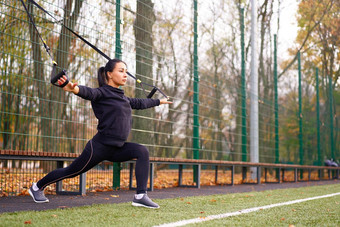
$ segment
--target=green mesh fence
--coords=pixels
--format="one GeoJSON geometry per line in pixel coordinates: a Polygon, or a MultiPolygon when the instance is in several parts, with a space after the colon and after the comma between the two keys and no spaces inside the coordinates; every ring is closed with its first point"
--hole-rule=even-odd
{"type": "MultiPolygon", "coordinates": [[[[76,31],[112,58],[119,57],[127,63],[129,71],[143,81],[157,86],[173,99],[173,105],[133,112],[133,127],[129,140],[147,145],[151,156],[166,157],[194,158],[194,138],[199,141],[199,158],[217,160],[249,161],[249,115],[250,95],[249,91],[250,57],[249,39],[250,23],[249,7],[244,19],[245,39],[245,93],[242,88],[241,67],[241,41],[240,10],[236,1],[223,2],[221,6],[215,2],[198,1],[197,11],[193,11],[196,1],[119,1],[89,0],[85,1],[67,0],[38,0],[40,4],[59,20],[76,31]],[[200,125],[195,125],[194,105],[199,109],[198,121],[200,125]],[[120,26],[116,27],[118,7],[120,14],[120,26]],[[197,43],[194,38],[194,26],[197,22],[197,43]],[[199,127],[199,137],[194,136],[194,127],[199,127]],[[199,102],[194,102],[194,95],[198,95],[199,102]],[[199,80],[195,80],[195,69],[198,74],[199,80]],[[197,56],[193,53],[197,47],[197,56]]],[[[92,112],[90,103],[51,85],[49,81],[52,65],[20,2],[16,0],[0,0],[0,55],[1,76],[0,81],[0,149],[64,152],[80,153],[88,140],[96,133],[96,120],[92,112]]],[[[339,87],[334,80],[331,87],[325,70],[320,70],[320,108],[316,109],[315,65],[302,69],[302,113],[299,113],[298,80],[297,62],[278,78],[278,123],[275,123],[274,68],[274,44],[272,31],[267,29],[259,40],[259,132],[259,152],[260,162],[300,163],[302,143],[303,164],[322,164],[325,158],[339,159],[340,142],[337,112],[340,104],[339,87]],[[302,142],[299,137],[299,119],[302,115],[302,142]],[[317,130],[317,113],[320,113],[320,131],[317,130]],[[321,137],[319,145],[317,138],[319,132],[321,137]],[[274,149],[278,142],[279,150],[274,149]],[[277,136],[275,127],[279,128],[277,136]]],[[[83,42],[68,32],[51,18],[25,1],[42,36],[50,48],[59,67],[67,70],[70,79],[91,87],[97,87],[97,69],[106,64],[106,60],[83,42]]],[[[124,89],[127,96],[145,98],[144,93],[134,80],[130,78],[124,89]]],[[[282,71],[279,64],[285,60],[278,54],[278,74],[282,71]]],[[[154,96],[161,99],[160,93],[154,96]]]]}

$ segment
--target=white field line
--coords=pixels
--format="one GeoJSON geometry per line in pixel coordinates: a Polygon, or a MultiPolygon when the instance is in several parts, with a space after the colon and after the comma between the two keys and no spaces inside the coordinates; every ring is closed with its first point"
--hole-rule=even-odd
{"type": "Polygon", "coordinates": [[[259,207],[255,207],[241,210],[235,212],[219,214],[217,215],[210,215],[210,216],[191,219],[184,220],[176,222],[163,224],[161,225],[155,226],[158,227],[166,227],[185,226],[183,225],[198,223],[212,220],[216,219],[220,219],[233,216],[254,212],[259,210],[268,209],[276,207],[294,204],[312,200],[320,199],[340,195],[340,191],[339,193],[336,193],[319,196],[296,200],[273,204],[259,207]]]}

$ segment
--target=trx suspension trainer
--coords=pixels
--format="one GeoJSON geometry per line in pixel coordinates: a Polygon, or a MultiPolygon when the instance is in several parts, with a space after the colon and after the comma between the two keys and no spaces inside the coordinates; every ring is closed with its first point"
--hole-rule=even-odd
{"type": "MultiPolygon", "coordinates": [[[[57,63],[53,58],[51,52],[50,54],[50,49],[40,34],[35,24],[33,19],[30,14],[24,2],[24,0],[20,0],[31,22],[39,37],[43,44],[46,51],[51,59],[53,64],[53,68],[51,74],[51,80],[50,82],[54,85],[59,87],[63,87],[67,85],[69,81],[68,82],[68,78],[62,85],[57,84],[58,79],[65,75],[67,78],[67,74],[66,70],[62,70],[60,73],[56,74],[57,69],[57,63]]],[[[108,60],[112,59],[109,57],[99,49],[84,38],[75,32],[67,26],[58,21],[55,17],[48,12],[46,10],[33,0],[27,0],[55,20],[55,22],[63,26],[73,34],[84,42],[91,47],[97,52],[101,55],[108,60]]],[[[143,82],[128,72],[126,73],[131,77],[136,80],[136,81],[141,87],[148,99],[149,98],[150,98],[158,91],[168,100],[168,96],[163,93],[158,87],[143,82]],[[147,95],[143,85],[147,86],[152,88],[151,92],[147,95]]]]}

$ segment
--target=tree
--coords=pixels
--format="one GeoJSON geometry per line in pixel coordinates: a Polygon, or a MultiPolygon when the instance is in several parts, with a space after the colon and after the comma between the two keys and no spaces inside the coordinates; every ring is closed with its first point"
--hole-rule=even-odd
{"type": "Polygon", "coordinates": [[[31,124],[34,124],[35,120],[27,116],[27,111],[32,108],[34,104],[34,100],[26,97],[31,95],[27,88],[30,75],[26,66],[25,57],[19,58],[15,56],[27,56],[30,49],[26,42],[22,41],[21,37],[25,37],[28,33],[28,27],[23,18],[24,13],[18,16],[17,7],[22,7],[21,3],[17,1],[13,2],[13,7],[6,7],[0,6],[5,16],[0,19],[1,23],[0,28],[1,33],[0,38],[2,45],[1,58],[0,62],[1,78],[0,83],[1,89],[0,104],[0,128],[2,132],[0,140],[4,149],[27,149],[29,137],[27,133],[20,133],[23,132],[27,132],[31,124]],[[23,100],[27,100],[25,104],[23,104],[23,100]],[[20,38],[13,38],[13,36],[20,37],[20,38]]]}
{"type": "Polygon", "coordinates": [[[201,75],[202,84],[200,93],[202,98],[203,108],[201,108],[201,121],[202,131],[201,135],[202,139],[202,147],[205,151],[200,158],[221,160],[227,158],[224,143],[226,139],[223,130],[230,122],[222,115],[224,115],[222,111],[228,102],[228,97],[230,97],[230,91],[227,85],[230,78],[234,76],[233,67],[229,67],[233,70],[226,67],[227,61],[231,59],[233,65],[234,61],[232,56],[236,53],[233,44],[232,44],[236,34],[235,26],[228,24],[227,19],[223,15],[225,11],[225,2],[222,1],[217,5],[213,1],[209,7],[212,17],[203,22],[202,36],[206,38],[207,48],[205,58],[202,60],[206,62],[206,64],[202,64],[201,75]],[[230,27],[230,36],[219,36],[219,24],[224,24],[230,27]]]}
{"type": "Polygon", "coordinates": [[[154,125],[154,131],[162,133],[155,133],[155,143],[157,147],[155,151],[155,156],[160,157],[171,157],[192,158],[192,152],[191,150],[192,144],[191,140],[192,130],[189,126],[191,118],[190,114],[192,111],[190,101],[192,97],[192,73],[193,63],[191,59],[192,53],[193,36],[191,25],[185,22],[185,14],[183,2],[179,0],[170,7],[166,2],[159,3],[156,7],[156,14],[157,22],[154,27],[154,37],[158,37],[154,41],[154,51],[157,61],[156,76],[155,80],[158,86],[169,96],[173,98],[174,103],[166,108],[162,107],[162,110],[156,113],[157,120],[154,125]],[[185,137],[178,135],[189,135],[185,137]],[[175,146],[169,146],[171,144],[175,146]],[[181,47],[186,46],[186,48],[181,47]]]}
{"type": "MultiPolygon", "coordinates": [[[[65,104],[70,97],[65,92],[55,87],[46,90],[46,86],[42,86],[45,81],[45,70],[43,62],[42,51],[40,46],[41,42],[39,38],[38,33],[34,28],[32,24],[30,24],[30,35],[34,65],[33,70],[33,74],[36,79],[35,87],[37,88],[39,100],[39,116],[41,117],[39,129],[41,129],[41,134],[46,137],[42,141],[42,151],[48,151],[52,149],[53,139],[49,136],[53,136],[53,132],[55,133],[61,125],[59,121],[51,121],[51,117],[57,119],[59,115],[67,119],[66,109],[67,105],[61,105],[54,102],[44,101],[48,97],[52,100],[57,100],[65,104]]],[[[67,69],[69,65],[69,60],[68,56],[72,41],[76,38],[63,26],[61,26],[60,35],[57,42],[58,44],[56,49],[55,58],[58,65],[61,69],[67,69]]],[[[74,30],[76,22],[80,12],[83,2],[79,0],[67,0],[64,10],[63,23],[71,29],[74,30]]],[[[30,14],[34,15],[34,10],[36,7],[29,1],[28,7],[30,14]]],[[[37,23],[33,15],[32,17],[33,21],[37,23]]],[[[65,130],[66,132],[70,132],[69,130],[65,130]]]]}
{"type": "MultiPolygon", "coordinates": [[[[155,22],[155,17],[153,8],[154,4],[151,0],[137,0],[137,5],[136,18],[134,23],[134,27],[136,50],[136,76],[142,81],[148,84],[153,84],[153,40],[153,33],[152,28],[155,22]]],[[[133,134],[134,139],[136,142],[145,143],[150,145],[154,144],[152,132],[150,132],[150,118],[154,116],[152,108],[148,110],[144,110],[140,112],[136,113],[140,116],[135,118],[133,122],[133,126],[136,131],[133,134]]],[[[145,97],[145,95],[142,89],[141,90],[137,81],[136,84],[136,89],[135,93],[136,97],[145,97]]]]}
{"type": "MultiPolygon", "coordinates": [[[[315,86],[315,76],[314,71],[315,67],[319,67],[321,74],[320,84],[321,102],[324,103],[320,113],[322,124],[322,149],[327,157],[330,157],[330,116],[330,110],[329,106],[332,105],[333,112],[333,116],[336,116],[339,108],[336,101],[330,104],[328,78],[331,77],[332,84],[331,85],[333,91],[334,97],[337,97],[338,92],[338,83],[340,72],[340,57],[339,53],[340,39],[340,17],[339,15],[340,5],[339,1],[333,0],[323,0],[319,1],[313,0],[305,0],[300,2],[298,12],[298,23],[299,29],[296,41],[299,46],[290,50],[291,54],[295,58],[288,63],[285,63],[286,67],[283,73],[291,66],[295,59],[297,51],[301,51],[303,55],[303,71],[306,75],[307,82],[315,86]]],[[[338,118],[335,117],[334,126],[335,130],[333,141],[339,141],[338,118]]],[[[334,150],[339,150],[339,143],[337,143],[334,150]]]]}
{"type": "Polygon", "coordinates": [[[275,139],[274,130],[274,88],[273,65],[273,54],[272,42],[271,23],[274,12],[273,5],[274,7],[274,1],[265,0],[259,8],[259,12],[258,16],[260,23],[260,27],[259,66],[258,70],[259,80],[259,101],[260,99],[259,108],[259,120],[261,123],[259,127],[259,144],[261,151],[260,162],[273,162],[274,156],[272,151],[274,147],[274,137],[275,139]]]}

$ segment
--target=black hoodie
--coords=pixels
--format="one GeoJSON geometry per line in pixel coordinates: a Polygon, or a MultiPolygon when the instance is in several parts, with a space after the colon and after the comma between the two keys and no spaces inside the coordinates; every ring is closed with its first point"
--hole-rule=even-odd
{"type": "Polygon", "coordinates": [[[95,115],[99,122],[97,128],[98,132],[95,136],[95,140],[99,139],[101,143],[121,147],[127,139],[131,129],[132,123],[132,109],[145,109],[160,105],[160,99],[151,99],[129,98],[124,95],[124,91],[121,89],[113,87],[109,85],[105,85],[98,88],[91,88],[84,86],[79,86],[79,92],[77,95],[87,100],[91,100],[91,104],[95,115]]]}

